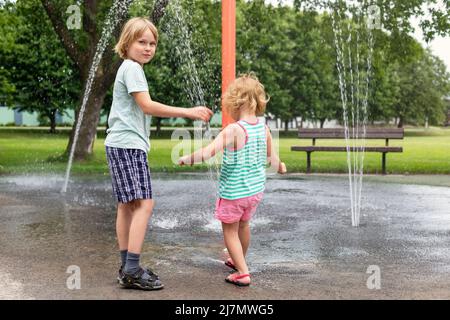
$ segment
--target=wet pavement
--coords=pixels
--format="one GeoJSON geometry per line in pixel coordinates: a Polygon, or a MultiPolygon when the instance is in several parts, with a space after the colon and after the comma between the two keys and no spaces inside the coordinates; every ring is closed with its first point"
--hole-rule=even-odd
{"type": "Polygon", "coordinates": [[[223,281],[229,270],[221,263],[224,256],[220,223],[213,218],[216,185],[207,174],[184,174],[174,175],[154,174],[153,186],[156,205],[144,245],[142,261],[161,275],[165,290],[148,292],[120,289],[115,280],[119,262],[115,232],[115,206],[108,176],[74,177],[66,194],[61,194],[62,176],[0,176],[0,299],[450,299],[450,175],[409,179],[401,177],[366,177],[363,189],[361,224],[358,228],[352,227],[347,176],[310,175],[269,176],[264,199],[252,221],[252,242],[248,257],[252,280],[251,288],[237,288],[223,281]],[[72,274],[65,271],[71,266],[80,267],[80,289],[69,290],[67,283],[72,274]],[[380,271],[379,282],[373,280],[378,274],[375,269],[380,271]]]}

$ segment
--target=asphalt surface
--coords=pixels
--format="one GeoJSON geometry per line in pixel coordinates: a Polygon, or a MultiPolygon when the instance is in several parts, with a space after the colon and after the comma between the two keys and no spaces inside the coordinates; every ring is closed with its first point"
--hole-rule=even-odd
{"type": "Polygon", "coordinates": [[[270,176],[264,198],[252,222],[252,242],[248,258],[253,284],[248,288],[238,288],[223,281],[230,270],[221,263],[224,256],[220,224],[213,217],[216,186],[208,174],[160,175],[153,175],[153,186],[156,204],[142,252],[143,264],[152,267],[160,276],[165,286],[164,290],[147,292],[121,289],[116,282],[119,259],[115,233],[115,205],[108,176],[74,177],[66,194],[61,194],[62,176],[0,176],[0,299],[280,299],[450,299],[450,176],[420,177],[366,177],[364,184],[360,227],[352,227],[347,176],[270,176]],[[80,271],[79,282],[72,282],[74,275],[66,272],[74,266],[80,271]],[[68,288],[78,284],[80,289],[68,288]]]}

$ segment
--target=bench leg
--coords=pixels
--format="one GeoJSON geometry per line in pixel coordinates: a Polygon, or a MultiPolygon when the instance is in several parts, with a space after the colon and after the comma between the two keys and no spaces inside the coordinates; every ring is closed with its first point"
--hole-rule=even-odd
{"type": "Polygon", "coordinates": [[[311,152],[307,152],[307,164],[306,173],[309,173],[307,174],[311,173],[311,152]]]}
{"type": "Polygon", "coordinates": [[[386,175],[386,154],[384,151],[382,154],[382,174],[385,175],[386,175]]]}

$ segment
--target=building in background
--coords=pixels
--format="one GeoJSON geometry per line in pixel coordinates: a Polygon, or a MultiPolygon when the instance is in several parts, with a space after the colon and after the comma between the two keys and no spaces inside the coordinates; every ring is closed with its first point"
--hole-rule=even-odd
{"type": "MultiPolygon", "coordinates": [[[[31,112],[21,112],[16,109],[12,109],[5,106],[0,106],[0,126],[39,126],[39,116],[37,112],[29,113],[31,112]]],[[[62,115],[59,113],[57,113],[56,118],[56,122],[57,126],[65,125],[66,126],[72,126],[74,119],[74,111],[68,109],[67,114],[62,115]]],[[[102,116],[100,119],[101,124],[106,122],[107,118],[106,116],[102,116]]]]}

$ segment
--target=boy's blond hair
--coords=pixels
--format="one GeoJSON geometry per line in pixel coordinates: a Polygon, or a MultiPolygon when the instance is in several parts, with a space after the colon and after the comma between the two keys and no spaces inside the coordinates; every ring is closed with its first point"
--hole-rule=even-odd
{"type": "Polygon", "coordinates": [[[242,74],[229,85],[223,97],[224,106],[230,111],[242,108],[248,108],[253,111],[259,116],[264,115],[266,105],[270,98],[266,94],[263,86],[253,72],[248,74],[242,74]]]}
{"type": "Polygon", "coordinates": [[[143,34],[147,28],[152,32],[155,39],[156,43],[158,43],[158,32],[156,27],[151,21],[146,18],[142,17],[136,17],[127,21],[122,30],[119,40],[113,50],[123,59],[127,59],[127,49],[131,44],[133,42],[143,34]]]}

